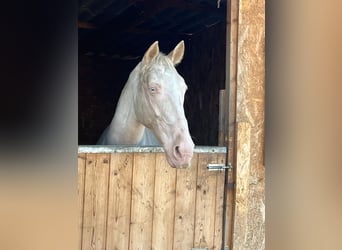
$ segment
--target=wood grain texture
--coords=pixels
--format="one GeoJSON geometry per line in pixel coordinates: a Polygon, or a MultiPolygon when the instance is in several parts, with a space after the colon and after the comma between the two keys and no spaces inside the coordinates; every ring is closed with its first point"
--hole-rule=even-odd
{"type": "Polygon", "coordinates": [[[83,224],[84,204],[85,184],[85,174],[86,158],[86,154],[79,154],[78,157],[78,184],[77,188],[78,200],[78,224],[79,222],[78,229],[78,235],[79,239],[78,246],[79,244],[79,249],[82,249],[82,238],[83,224]]]}
{"type": "Polygon", "coordinates": [[[194,154],[192,161],[191,167],[187,169],[183,169],[177,170],[176,196],[175,213],[174,238],[173,249],[191,249],[193,246],[194,237],[195,219],[196,197],[197,172],[198,158],[198,154],[194,154]]]}
{"type": "Polygon", "coordinates": [[[130,250],[151,250],[152,246],[152,237],[153,215],[154,186],[156,154],[154,153],[135,153],[134,156],[133,175],[132,190],[131,221],[130,234],[130,250]]]}
{"type": "Polygon", "coordinates": [[[238,249],[239,250],[248,249],[246,240],[249,228],[248,227],[248,219],[249,205],[248,201],[249,191],[250,160],[250,153],[251,149],[250,138],[251,128],[249,123],[238,123],[237,130],[237,150],[236,173],[236,180],[235,203],[234,226],[234,231],[233,242],[234,250],[238,249]]]}
{"type": "Polygon", "coordinates": [[[84,228],[82,240],[82,245],[83,249],[105,249],[106,236],[107,212],[108,184],[109,162],[109,155],[105,154],[87,154],[85,184],[84,215],[83,226],[84,228]]]}
{"type": "MultiPolygon", "coordinates": [[[[230,25],[227,25],[226,34],[226,40],[229,41],[229,49],[226,50],[226,90],[229,91],[225,116],[227,120],[226,124],[227,150],[228,148],[227,157],[229,163],[235,163],[235,137],[236,115],[237,84],[237,65],[238,43],[238,12],[239,0],[231,0],[229,5],[227,3],[227,18],[229,21],[230,25]]],[[[234,190],[230,187],[227,191],[226,200],[226,215],[225,238],[225,246],[232,250],[233,224],[234,226],[233,217],[234,190]]],[[[234,173],[235,169],[233,169],[227,173],[227,182],[233,184],[234,182],[234,173]]]]}
{"type": "MultiPolygon", "coordinates": [[[[213,234],[214,239],[213,242],[213,250],[220,250],[222,249],[223,233],[223,229],[224,225],[223,221],[224,217],[223,215],[224,209],[224,200],[225,178],[225,172],[223,171],[216,171],[216,190],[215,211],[215,224],[213,234]]],[[[217,163],[226,164],[226,154],[217,154],[217,163]]]]}
{"type": "Polygon", "coordinates": [[[111,154],[110,172],[109,185],[107,231],[107,236],[106,249],[120,249],[125,250],[129,249],[130,220],[131,202],[132,180],[133,155],[132,153],[130,154],[111,154]]]}
{"type": "Polygon", "coordinates": [[[244,245],[239,249],[265,249],[265,222],[264,218],[265,190],[264,142],[265,94],[265,1],[245,1],[239,0],[238,17],[238,36],[237,69],[237,88],[236,111],[236,122],[248,122],[251,127],[251,136],[250,141],[251,155],[250,165],[248,205],[248,231],[244,245]]]}
{"type": "Polygon", "coordinates": [[[207,163],[225,163],[226,153],[195,153],[192,162],[192,166],[188,169],[174,169],[169,166],[163,153],[128,153],[111,153],[101,154],[95,153],[79,154],[79,184],[79,204],[83,204],[79,216],[83,219],[83,223],[79,225],[82,238],[81,249],[169,249],[190,249],[194,247],[207,247],[211,249],[219,249],[222,242],[222,232],[224,177],[224,171],[207,171],[207,163]],[[84,186],[84,191],[82,196],[82,186],[84,186]]]}
{"type": "Polygon", "coordinates": [[[152,249],[156,249],[172,250],[173,248],[174,223],[175,209],[176,178],[176,169],[170,167],[168,164],[164,153],[157,153],[156,157],[155,184],[154,197],[153,222],[152,249]]]}
{"type": "Polygon", "coordinates": [[[218,145],[221,146],[226,146],[227,144],[228,139],[227,132],[227,125],[228,115],[227,117],[228,109],[228,94],[227,90],[223,89],[225,90],[220,90],[219,95],[219,123],[218,128],[219,126],[218,139],[218,145]]]}
{"type": "Polygon", "coordinates": [[[216,177],[218,172],[216,171],[207,171],[207,163],[217,163],[217,155],[213,154],[199,154],[198,165],[197,185],[196,200],[196,209],[195,226],[194,247],[207,247],[212,249],[214,244],[213,241],[213,234],[215,226],[216,185],[217,183],[216,177]]]}

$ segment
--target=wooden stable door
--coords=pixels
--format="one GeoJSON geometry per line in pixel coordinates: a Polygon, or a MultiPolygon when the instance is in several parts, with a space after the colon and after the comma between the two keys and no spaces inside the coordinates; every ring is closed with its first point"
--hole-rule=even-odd
{"type": "Polygon", "coordinates": [[[222,244],[224,179],[224,171],[211,171],[207,170],[208,163],[225,163],[226,154],[209,151],[194,154],[191,168],[177,170],[170,167],[167,162],[164,153],[160,152],[83,153],[78,154],[78,179],[79,215],[80,249],[87,249],[148,250],[152,249],[159,250],[187,250],[193,248],[221,249],[222,244]]]}

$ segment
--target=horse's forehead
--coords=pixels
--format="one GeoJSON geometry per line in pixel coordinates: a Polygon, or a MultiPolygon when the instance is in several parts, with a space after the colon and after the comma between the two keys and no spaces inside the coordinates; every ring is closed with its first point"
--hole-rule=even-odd
{"type": "Polygon", "coordinates": [[[183,78],[178,74],[178,73],[175,68],[167,65],[157,65],[153,67],[149,70],[149,79],[153,81],[153,80],[155,81],[159,79],[168,79],[179,80],[183,78]]]}
{"type": "Polygon", "coordinates": [[[150,74],[165,75],[171,75],[172,71],[173,73],[173,68],[167,65],[155,65],[151,67],[149,71],[150,74]]]}

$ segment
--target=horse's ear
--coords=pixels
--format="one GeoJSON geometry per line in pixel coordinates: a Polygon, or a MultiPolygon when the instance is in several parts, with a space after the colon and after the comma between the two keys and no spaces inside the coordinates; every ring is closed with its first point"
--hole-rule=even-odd
{"type": "Polygon", "coordinates": [[[184,42],[182,39],[182,41],[178,43],[174,50],[169,53],[168,56],[170,58],[174,65],[180,63],[183,57],[185,48],[184,42]]]}
{"type": "Polygon", "coordinates": [[[149,48],[145,53],[145,54],[143,58],[143,62],[146,64],[148,64],[159,54],[159,50],[158,41],[155,41],[149,48]]]}

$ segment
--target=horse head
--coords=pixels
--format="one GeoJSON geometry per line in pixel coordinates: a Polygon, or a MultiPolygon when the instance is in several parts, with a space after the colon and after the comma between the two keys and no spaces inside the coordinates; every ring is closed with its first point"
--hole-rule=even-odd
{"type": "Polygon", "coordinates": [[[152,131],[163,147],[166,153],[168,163],[173,167],[189,167],[193,154],[194,145],[189,132],[188,125],[183,106],[184,102],[184,97],[187,87],[183,77],[179,75],[175,67],[182,60],[184,53],[184,43],[182,40],[167,56],[159,51],[158,41],[156,41],[149,47],[140,63],[139,82],[137,94],[134,99],[135,107],[135,113],[137,120],[152,131]]]}

